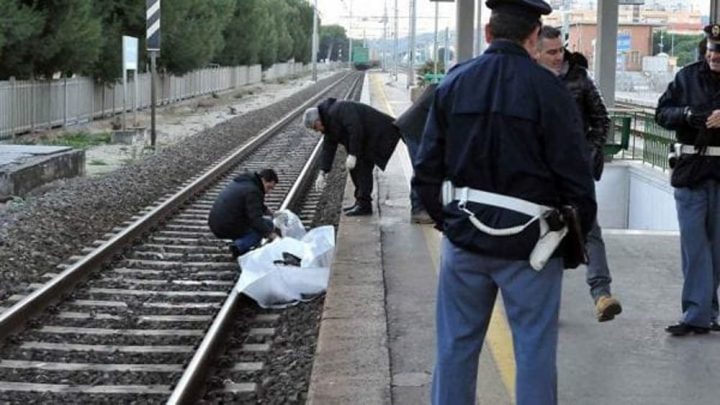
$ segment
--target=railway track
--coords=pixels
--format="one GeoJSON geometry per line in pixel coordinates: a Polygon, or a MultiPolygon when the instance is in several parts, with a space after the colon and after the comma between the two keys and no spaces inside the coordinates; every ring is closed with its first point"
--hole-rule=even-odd
{"type": "MultiPolygon", "coordinates": [[[[227,341],[226,336],[240,310],[241,298],[233,289],[237,276],[237,263],[231,260],[226,243],[213,237],[206,225],[208,213],[215,198],[228,179],[242,171],[272,167],[279,173],[280,183],[265,200],[271,209],[293,208],[308,225],[314,214],[311,208],[320,198],[316,192],[303,195],[316,172],[313,161],[319,147],[318,138],[307,136],[297,127],[286,127],[307,107],[317,102],[323,94],[312,99],[171,196],[139,214],[136,219],[85,250],[86,256],[76,257],[46,284],[33,286],[29,294],[10,297],[15,304],[0,313],[0,336],[6,339],[0,354],[0,402],[33,403],[43,401],[109,403],[191,403],[202,394],[215,359],[224,350],[223,367],[234,373],[233,379],[219,390],[236,398],[248,398],[256,389],[256,383],[242,377],[263,369],[263,353],[268,352],[266,341],[279,317],[278,313],[250,313],[247,317],[250,323],[242,329],[245,336],[227,341]]],[[[360,75],[355,75],[349,95],[356,95],[360,75]]]]}

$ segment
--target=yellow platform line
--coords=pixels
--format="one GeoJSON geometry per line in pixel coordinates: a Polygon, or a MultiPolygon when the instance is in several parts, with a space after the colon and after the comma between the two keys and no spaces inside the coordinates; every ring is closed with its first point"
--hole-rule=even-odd
{"type": "MultiPolygon", "coordinates": [[[[485,340],[494,360],[504,386],[513,403],[515,402],[515,377],[516,373],[514,357],[514,350],[511,332],[499,297],[498,296],[491,318],[485,340]]],[[[426,245],[435,266],[436,274],[439,270],[440,256],[440,234],[429,226],[423,226],[423,233],[426,245]]],[[[371,92],[371,98],[381,102],[387,115],[396,116],[387,98],[382,84],[377,74],[370,74],[371,92]]],[[[410,166],[409,158],[406,152],[400,154],[403,164],[403,170],[408,182],[411,176],[406,172],[406,168],[410,166]]]]}

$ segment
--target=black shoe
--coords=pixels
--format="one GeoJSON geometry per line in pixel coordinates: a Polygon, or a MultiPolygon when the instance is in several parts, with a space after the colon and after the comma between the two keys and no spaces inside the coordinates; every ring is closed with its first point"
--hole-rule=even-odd
{"type": "Polygon", "coordinates": [[[230,252],[232,255],[233,259],[237,259],[240,255],[239,249],[234,245],[230,244],[229,247],[230,252]]]}
{"type": "Polygon", "coordinates": [[[357,207],[357,203],[352,204],[354,205],[343,207],[342,210],[343,212],[347,212],[352,210],[356,208],[357,207]]]}
{"type": "Polygon", "coordinates": [[[372,210],[370,207],[357,205],[355,208],[346,212],[345,213],[346,216],[367,216],[372,214],[372,210]]]}
{"type": "Polygon", "coordinates": [[[716,332],[720,331],[720,325],[716,322],[712,322],[710,326],[710,330],[714,332],[716,332]]]}
{"type": "Polygon", "coordinates": [[[669,333],[673,336],[683,336],[687,335],[691,333],[698,334],[706,334],[710,332],[710,328],[694,326],[680,322],[680,323],[666,327],[665,331],[669,333]]]}

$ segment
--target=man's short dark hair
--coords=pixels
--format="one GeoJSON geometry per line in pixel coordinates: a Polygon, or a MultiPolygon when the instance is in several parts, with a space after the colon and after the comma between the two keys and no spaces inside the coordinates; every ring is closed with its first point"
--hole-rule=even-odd
{"type": "Polygon", "coordinates": [[[545,25],[541,29],[539,33],[539,38],[542,39],[555,39],[560,38],[562,34],[560,30],[554,27],[545,25]]]}
{"type": "Polygon", "coordinates": [[[516,14],[505,12],[501,12],[493,11],[490,18],[489,25],[491,33],[495,39],[504,39],[512,41],[516,43],[521,44],[533,33],[535,29],[541,25],[540,21],[523,14],[516,14]]]}
{"type": "Polygon", "coordinates": [[[272,169],[262,169],[258,174],[259,177],[264,180],[268,182],[278,183],[279,179],[277,173],[272,169]]]}

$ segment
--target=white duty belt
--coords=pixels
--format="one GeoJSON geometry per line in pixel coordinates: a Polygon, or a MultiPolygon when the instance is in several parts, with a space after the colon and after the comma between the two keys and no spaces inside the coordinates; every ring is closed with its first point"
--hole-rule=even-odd
{"type": "Polygon", "coordinates": [[[483,191],[467,187],[457,188],[449,180],[443,182],[442,191],[442,196],[443,204],[446,205],[454,201],[458,200],[458,208],[469,215],[469,220],[480,230],[488,234],[495,236],[506,236],[515,235],[523,231],[534,222],[540,220],[540,234],[543,235],[548,231],[548,227],[544,217],[549,212],[554,210],[554,208],[538,204],[521,199],[500,194],[483,191]],[[466,208],[467,201],[506,209],[521,213],[531,217],[525,224],[507,228],[493,228],[483,223],[476,217],[474,213],[466,208]]]}
{"type": "Polygon", "coordinates": [[[521,199],[500,194],[478,190],[467,187],[457,188],[449,181],[444,181],[442,188],[442,196],[443,204],[446,205],[454,201],[458,201],[458,208],[468,214],[468,218],[475,227],[485,233],[494,236],[507,236],[519,234],[537,220],[539,224],[539,235],[538,240],[533,249],[528,260],[532,268],[539,271],[543,268],[567,233],[567,225],[556,231],[551,231],[545,216],[555,209],[521,199]],[[481,222],[474,213],[465,207],[468,201],[502,208],[521,213],[531,217],[525,224],[507,228],[493,228],[481,222]]]}
{"type": "MultiPolygon", "coordinates": [[[[674,143],[674,151],[678,158],[682,155],[699,154],[695,146],[686,144],[678,143],[674,143]]],[[[707,146],[704,151],[703,156],[720,156],[720,146],[707,146]]]]}

